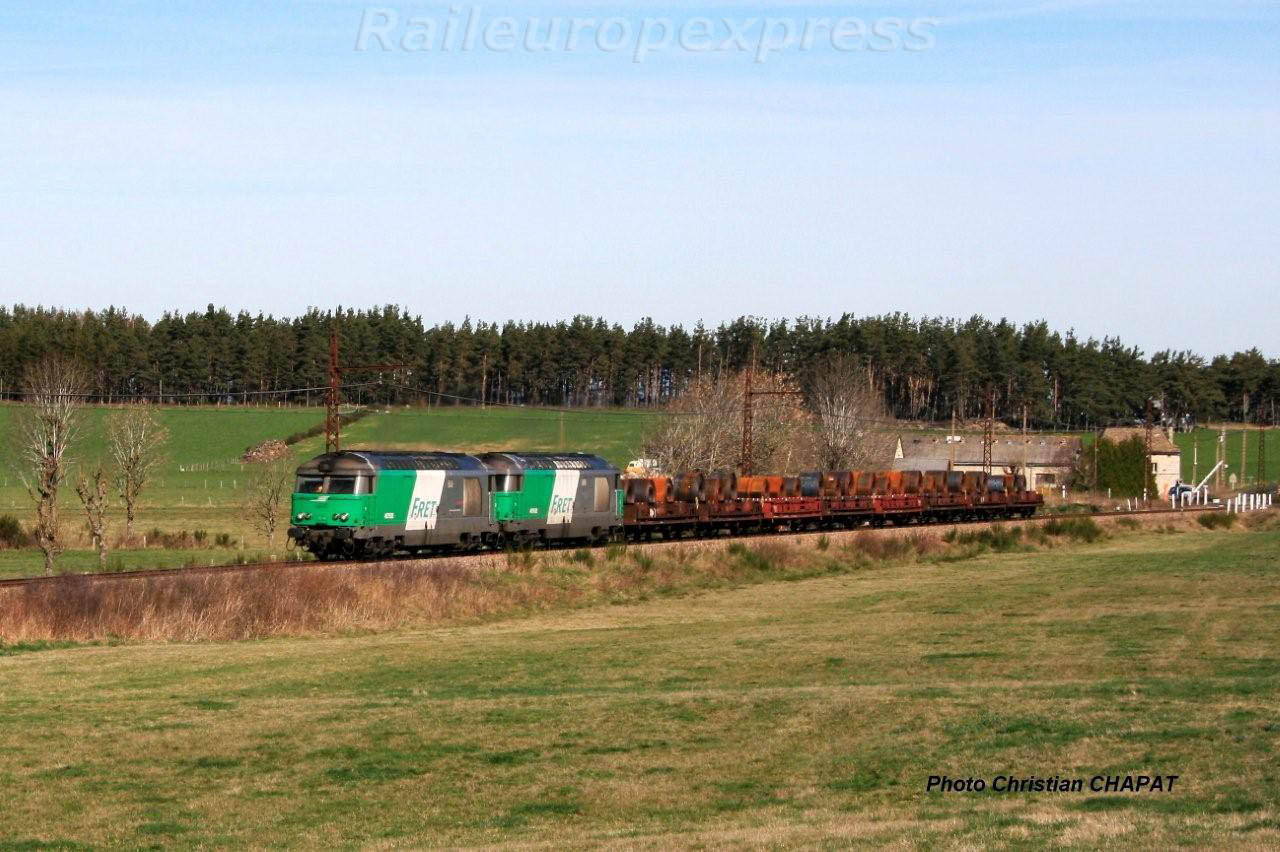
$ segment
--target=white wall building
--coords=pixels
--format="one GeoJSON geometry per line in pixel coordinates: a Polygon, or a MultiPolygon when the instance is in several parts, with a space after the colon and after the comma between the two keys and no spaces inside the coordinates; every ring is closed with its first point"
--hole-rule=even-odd
{"type": "MultiPolygon", "coordinates": [[[[1171,487],[1181,479],[1181,451],[1162,429],[1155,428],[1152,435],[1152,469],[1157,491],[1152,497],[1165,497],[1171,487]]],[[[1137,438],[1145,443],[1145,427],[1113,427],[1105,430],[1102,437],[1109,442],[1118,443],[1137,438]]]]}
{"type": "MultiPolygon", "coordinates": [[[[1080,439],[1051,436],[997,436],[992,448],[993,473],[1022,473],[1027,476],[1028,489],[1037,490],[1057,490],[1068,480],[1075,462],[1083,449],[1080,439]]],[[[983,439],[981,435],[965,434],[948,438],[944,436],[899,436],[892,465],[894,470],[931,471],[952,469],[964,472],[981,472],[983,468],[983,439]]]]}

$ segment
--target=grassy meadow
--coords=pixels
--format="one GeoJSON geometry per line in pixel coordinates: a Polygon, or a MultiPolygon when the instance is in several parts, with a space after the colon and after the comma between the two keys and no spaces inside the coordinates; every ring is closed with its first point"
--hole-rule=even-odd
{"type": "MultiPolygon", "coordinates": [[[[561,413],[541,409],[436,407],[376,411],[343,429],[345,448],[436,449],[470,452],[501,449],[580,450],[597,453],[621,466],[635,456],[655,415],[617,410],[586,410],[561,413]]],[[[158,409],[159,418],[169,432],[165,464],[145,498],[147,505],[166,507],[227,507],[240,503],[247,468],[238,458],[249,447],[270,439],[280,439],[323,423],[324,409],[320,408],[168,407],[158,409]]],[[[89,461],[106,456],[103,422],[112,409],[94,406],[82,410],[74,459],[89,461]]],[[[26,496],[11,464],[0,468],[0,511],[22,509],[26,496]]],[[[299,442],[293,449],[299,458],[308,458],[324,451],[323,436],[315,436],[299,442]]],[[[0,435],[8,435],[16,405],[0,405],[0,435]]],[[[74,493],[66,494],[69,503],[75,501],[74,493]]]]}
{"type": "MultiPolygon", "coordinates": [[[[1192,481],[1193,469],[1196,474],[1196,483],[1213,468],[1220,434],[1219,430],[1197,429],[1189,432],[1175,434],[1175,443],[1182,451],[1181,463],[1183,481],[1192,481]],[[1199,463],[1195,466],[1193,459],[1198,448],[1199,463]]],[[[1244,431],[1228,429],[1225,442],[1228,470],[1239,475],[1242,443],[1244,443],[1246,466],[1241,482],[1249,484],[1258,483],[1258,463],[1261,432],[1249,430],[1247,443],[1243,439],[1244,431]]],[[[1267,429],[1266,436],[1265,478],[1260,481],[1266,483],[1280,482],[1280,429],[1267,429]]],[[[1228,481],[1224,473],[1223,482],[1228,481]]]]}
{"type": "MultiPolygon", "coordinates": [[[[28,641],[0,649],[0,848],[289,846],[412,847],[454,845],[789,847],[872,845],[1273,848],[1280,843],[1280,774],[1274,758],[1280,726],[1280,534],[1273,519],[1250,530],[1209,531],[1194,523],[1144,530],[1121,525],[1094,544],[953,541],[946,550],[876,555],[818,536],[795,562],[783,561],[768,542],[693,557],[714,582],[702,587],[643,582],[613,596],[555,601],[428,626],[237,642],[105,644],[80,648],[28,641]],[[1179,774],[1173,794],[926,794],[927,776],[1130,774],[1179,774]]],[[[679,551],[662,548],[589,563],[566,556],[512,573],[566,586],[594,577],[681,575],[679,551]]]]}
{"type": "Polygon", "coordinates": [[[350,447],[437,449],[466,452],[512,449],[539,451],[582,451],[594,453],[621,467],[639,455],[645,434],[658,422],[656,415],[646,412],[600,409],[558,412],[549,410],[502,407],[482,409],[471,407],[434,407],[395,410],[358,421],[351,426],[345,438],[350,447]]]}
{"type": "MultiPolygon", "coordinates": [[[[163,467],[143,499],[147,506],[222,507],[240,502],[246,472],[238,460],[245,449],[273,437],[279,439],[323,421],[323,409],[207,407],[167,407],[157,409],[158,418],[169,431],[163,467]]],[[[79,412],[78,439],[70,452],[75,462],[89,462],[106,457],[104,421],[113,408],[93,406],[79,412]]],[[[12,464],[0,465],[0,511],[17,513],[27,509],[27,498],[12,464]]],[[[0,436],[11,436],[11,424],[17,405],[0,405],[0,436]]],[[[62,498],[69,508],[77,505],[73,488],[67,488],[62,498]]]]}

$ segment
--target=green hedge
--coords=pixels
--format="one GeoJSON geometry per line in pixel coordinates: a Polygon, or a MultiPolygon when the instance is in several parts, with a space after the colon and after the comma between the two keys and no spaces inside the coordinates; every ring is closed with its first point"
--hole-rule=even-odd
{"type": "Polygon", "coordinates": [[[1097,466],[1096,477],[1097,492],[1109,491],[1113,497],[1142,497],[1145,488],[1149,497],[1157,497],[1154,478],[1148,465],[1145,442],[1139,435],[1120,442],[1098,438],[1096,453],[1087,450],[1080,459],[1081,469],[1077,481],[1082,487],[1087,487],[1095,481],[1093,468],[1095,457],[1097,466]]]}

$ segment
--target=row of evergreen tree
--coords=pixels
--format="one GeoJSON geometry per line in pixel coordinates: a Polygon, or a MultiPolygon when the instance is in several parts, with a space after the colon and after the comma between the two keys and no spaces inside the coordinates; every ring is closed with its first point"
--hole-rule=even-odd
{"type": "MultiPolygon", "coordinates": [[[[342,361],[348,364],[408,363],[414,368],[401,375],[349,373],[344,381],[359,384],[381,378],[382,384],[351,392],[365,402],[413,403],[429,392],[439,401],[483,399],[491,403],[570,406],[655,406],[668,400],[697,375],[739,370],[749,363],[798,377],[836,352],[852,355],[861,366],[861,379],[882,393],[889,411],[899,418],[940,420],[983,417],[988,389],[994,387],[998,418],[1019,425],[1024,411],[1035,428],[1085,428],[1140,420],[1151,397],[1163,422],[1181,424],[1223,419],[1276,423],[1280,365],[1253,349],[1207,360],[1192,352],[1164,351],[1150,357],[1112,337],[1100,341],[1052,331],[1044,321],[1017,326],[1005,320],[912,318],[906,315],[768,321],[745,317],[712,328],[657,325],[647,318],[629,328],[581,315],[559,323],[471,322],[429,325],[406,309],[389,306],[370,310],[338,309],[342,361]]],[[[107,402],[137,396],[179,403],[319,400],[314,388],[325,385],[332,313],[313,309],[295,319],[231,312],[210,305],[204,312],[166,314],[155,323],[121,309],[79,312],[27,307],[0,308],[0,396],[16,398],[25,366],[51,351],[79,359],[93,369],[93,395],[107,402]]]]}

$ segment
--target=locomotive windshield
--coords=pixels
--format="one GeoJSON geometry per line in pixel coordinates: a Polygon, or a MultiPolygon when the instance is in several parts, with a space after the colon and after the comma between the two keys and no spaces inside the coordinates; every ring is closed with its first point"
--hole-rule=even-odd
{"type": "Polygon", "coordinates": [[[295,493],[301,493],[314,494],[323,493],[324,478],[320,476],[298,476],[295,493]]]}
{"type": "Polygon", "coordinates": [[[326,488],[326,492],[332,494],[354,494],[358,493],[359,477],[351,476],[331,476],[327,478],[326,488]]]}
{"type": "Polygon", "coordinates": [[[371,482],[372,477],[364,476],[299,476],[297,480],[296,493],[315,494],[355,495],[372,493],[371,482]]]}

